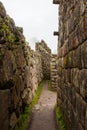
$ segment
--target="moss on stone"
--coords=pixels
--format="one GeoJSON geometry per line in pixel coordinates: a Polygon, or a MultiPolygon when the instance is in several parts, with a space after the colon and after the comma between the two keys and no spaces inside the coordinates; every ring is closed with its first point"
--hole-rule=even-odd
{"type": "Polygon", "coordinates": [[[11,32],[8,36],[7,34],[7,42],[14,43],[15,39],[15,37],[11,32]]]}
{"type": "Polygon", "coordinates": [[[5,41],[9,43],[14,43],[15,39],[15,38],[14,34],[10,31],[8,25],[6,25],[5,21],[2,25],[0,32],[1,32],[3,37],[4,37],[5,41]]]}
{"type": "Polygon", "coordinates": [[[28,124],[30,120],[33,106],[38,103],[38,100],[40,96],[42,89],[43,83],[41,82],[38,87],[38,89],[31,103],[27,106],[26,107],[24,113],[22,114],[21,115],[18,127],[18,130],[26,130],[28,124]]]}
{"type": "Polygon", "coordinates": [[[67,58],[65,56],[63,59],[64,66],[66,66],[67,60],[67,58]]]}
{"type": "Polygon", "coordinates": [[[56,105],[55,109],[56,115],[56,120],[58,124],[60,130],[67,130],[66,124],[62,113],[59,107],[56,105]]]}

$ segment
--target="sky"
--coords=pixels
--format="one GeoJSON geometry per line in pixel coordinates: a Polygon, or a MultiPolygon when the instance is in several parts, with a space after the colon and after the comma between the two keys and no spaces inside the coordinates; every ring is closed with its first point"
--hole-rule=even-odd
{"type": "Polygon", "coordinates": [[[53,4],[53,0],[1,0],[1,1],[4,5],[8,15],[12,18],[14,19],[16,26],[23,27],[24,32],[24,36],[25,36],[27,42],[29,42],[29,44],[33,50],[35,47],[35,42],[41,42],[39,41],[44,40],[51,49],[52,51],[52,53],[57,53],[58,36],[53,36],[53,32],[56,31],[58,31],[58,6],[53,4]]]}

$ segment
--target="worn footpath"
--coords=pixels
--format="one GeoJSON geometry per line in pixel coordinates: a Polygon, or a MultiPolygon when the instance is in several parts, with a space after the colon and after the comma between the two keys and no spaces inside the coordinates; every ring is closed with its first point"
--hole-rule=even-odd
{"type": "Polygon", "coordinates": [[[27,130],[56,130],[56,126],[54,116],[54,108],[56,103],[56,99],[57,97],[56,92],[52,92],[48,90],[48,83],[46,80],[43,84],[43,87],[41,95],[37,105],[35,105],[35,107],[33,109],[33,118],[29,129],[27,130]]]}

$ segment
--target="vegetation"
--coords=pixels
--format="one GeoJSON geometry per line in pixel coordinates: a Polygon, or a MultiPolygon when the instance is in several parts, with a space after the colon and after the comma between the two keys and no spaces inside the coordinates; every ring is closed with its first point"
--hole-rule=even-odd
{"type": "Polygon", "coordinates": [[[30,103],[28,107],[27,105],[24,112],[21,116],[21,118],[18,126],[18,130],[26,130],[28,123],[29,122],[32,111],[33,106],[38,103],[38,100],[40,96],[42,89],[42,84],[43,86],[42,81],[38,87],[38,89],[31,103],[31,105],[30,103]]]}
{"type": "Polygon", "coordinates": [[[59,125],[59,129],[62,130],[67,130],[66,124],[64,120],[63,114],[61,113],[60,109],[56,104],[55,110],[56,114],[56,118],[57,122],[59,125]]]}
{"type": "Polygon", "coordinates": [[[14,43],[15,39],[15,36],[14,35],[9,28],[8,24],[7,26],[5,22],[4,23],[3,21],[2,26],[0,31],[3,37],[6,41],[7,42],[14,43]]]}
{"type": "Polygon", "coordinates": [[[56,89],[52,87],[52,84],[50,80],[48,80],[48,89],[51,91],[55,91],[56,93],[56,89]]]}

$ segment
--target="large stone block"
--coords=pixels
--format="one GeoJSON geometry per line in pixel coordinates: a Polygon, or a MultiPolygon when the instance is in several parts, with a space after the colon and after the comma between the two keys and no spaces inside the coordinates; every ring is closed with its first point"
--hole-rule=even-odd
{"type": "Polygon", "coordinates": [[[79,94],[76,94],[76,112],[78,117],[78,121],[81,122],[82,126],[86,127],[85,126],[85,121],[86,109],[86,105],[85,101],[81,98],[79,94]]]}
{"type": "Polygon", "coordinates": [[[11,129],[14,129],[18,121],[17,117],[15,113],[12,113],[11,116],[10,121],[10,125],[11,129]]]}
{"type": "Polygon", "coordinates": [[[17,66],[17,68],[22,70],[23,72],[23,69],[26,65],[26,61],[24,55],[23,48],[22,50],[22,45],[19,45],[15,47],[13,51],[13,55],[14,54],[17,66]]]}
{"type": "Polygon", "coordinates": [[[87,104],[86,106],[86,110],[85,121],[85,130],[87,129],[87,104]]]}
{"type": "Polygon", "coordinates": [[[79,69],[75,68],[74,67],[71,71],[71,82],[74,88],[75,88],[75,92],[76,90],[79,94],[80,90],[80,86],[79,81],[80,83],[79,77],[79,73],[80,73],[79,69]]]}
{"type": "Polygon", "coordinates": [[[82,68],[83,68],[87,69],[87,41],[85,41],[81,46],[81,58],[82,68]]]}
{"type": "Polygon", "coordinates": [[[84,42],[87,38],[87,7],[85,10],[85,13],[82,20],[82,31],[83,35],[82,36],[84,42]]]}
{"type": "Polygon", "coordinates": [[[81,59],[81,47],[78,47],[73,53],[73,68],[77,68],[76,67],[80,69],[82,68],[81,59]]]}
{"type": "Polygon", "coordinates": [[[67,56],[68,58],[68,68],[73,68],[74,67],[73,64],[74,60],[73,62],[74,56],[74,51],[70,51],[67,56]]]}
{"type": "Polygon", "coordinates": [[[4,55],[3,59],[1,60],[2,64],[0,66],[0,79],[1,87],[0,85],[1,89],[5,89],[5,88],[9,89],[9,88],[13,87],[14,83],[13,82],[13,76],[16,70],[16,66],[17,67],[15,62],[15,58],[12,52],[13,51],[9,51],[7,50],[4,55]]]}
{"type": "Polygon", "coordinates": [[[79,79],[78,83],[79,81],[80,93],[82,97],[83,97],[86,102],[87,102],[87,70],[83,69],[81,70],[80,70],[79,75],[79,79]]]}
{"type": "Polygon", "coordinates": [[[9,115],[10,103],[11,103],[10,100],[11,100],[10,97],[11,94],[9,90],[0,90],[0,129],[3,130],[9,130],[9,125],[10,119],[9,115]]]}

